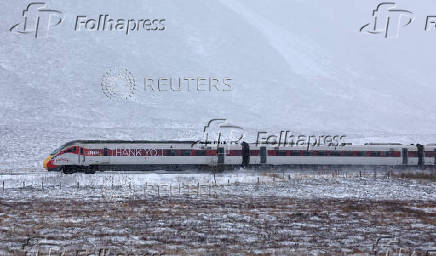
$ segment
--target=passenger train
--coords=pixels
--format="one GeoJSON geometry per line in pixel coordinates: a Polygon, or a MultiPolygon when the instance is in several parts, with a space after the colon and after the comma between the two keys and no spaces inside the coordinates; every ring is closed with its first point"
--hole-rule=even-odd
{"type": "Polygon", "coordinates": [[[321,146],[310,146],[278,147],[274,145],[265,144],[259,145],[242,142],[238,144],[206,144],[189,141],[157,141],[75,140],[67,143],[58,148],[45,159],[43,166],[49,171],[58,171],[67,174],[81,172],[92,174],[98,171],[137,171],[160,170],[206,169],[220,170],[238,167],[250,168],[265,167],[324,167],[328,168],[345,167],[403,167],[436,168],[436,144],[427,145],[375,144],[355,145],[345,144],[337,147],[321,146]]]}

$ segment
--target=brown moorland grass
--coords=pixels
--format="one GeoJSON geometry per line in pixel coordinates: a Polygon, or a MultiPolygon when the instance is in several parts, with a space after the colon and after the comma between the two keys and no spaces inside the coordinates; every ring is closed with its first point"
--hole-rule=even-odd
{"type": "Polygon", "coordinates": [[[388,250],[402,247],[403,251],[415,251],[423,254],[428,247],[435,246],[436,213],[425,209],[436,209],[436,202],[408,201],[389,201],[346,199],[302,199],[283,197],[269,197],[229,196],[225,198],[219,197],[149,197],[129,199],[123,201],[113,201],[97,200],[90,202],[78,200],[39,200],[0,204],[0,251],[23,256],[26,250],[46,250],[50,248],[72,252],[77,249],[111,248],[111,250],[131,251],[139,253],[185,254],[190,255],[213,254],[221,255],[225,253],[253,255],[290,254],[298,255],[311,252],[323,255],[373,253],[376,240],[382,237],[398,238],[400,242],[388,250]]]}

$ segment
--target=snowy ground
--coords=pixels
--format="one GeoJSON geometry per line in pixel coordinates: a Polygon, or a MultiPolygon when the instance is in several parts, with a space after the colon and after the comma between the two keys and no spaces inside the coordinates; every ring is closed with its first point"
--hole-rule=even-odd
{"type": "Polygon", "coordinates": [[[319,255],[344,254],[366,255],[375,253],[410,253],[414,251],[419,255],[425,255],[426,250],[436,250],[436,183],[428,180],[401,179],[393,177],[390,173],[361,171],[337,172],[286,171],[274,172],[235,171],[217,174],[203,173],[191,174],[119,173],[100,173],[96,175],[66,175],[35,170],[33,175],[15,173],[0,175],[0,185],[5,184],[0,193],[0,251],[6,254],[23,254],[27,252],[48,252],[74,255],[79,248],[85,250],[78,255],[98,254],[98,249],[113,253],[156,254],[220,254],[224,253],[243,254],[308,254],[319,255]]]}
{"type": "Polygon", "coordinates": [[[181,1],[155,1],[131,0],[121,5],[115,0],[74,1],[48,0],[47,9],[61,12],[66,20],[37,39],[31,35],[10,31],[14,24],[25,25],[24,12],[29,3],[22,1],[0,1],[0,15],[4,20],[0,27],[0,255],[51,249],[75,255],[78,248],[93,251],[105,248],[120,252],[179,254],[289,254],[353,254],[391,251],[424,254],[426,249],[435,249],[436,189],[435,181],[397,179],[385,172],[262,172],[238,171],[213,176],[209,173],[169,174],[105,173],[92,176],[49,173],[41,170],[42,162],[52,150],[69,141],[79,139],[162,140],[197,140],[203,138],[203,128],[212,118],[225,118],[232,124],[243,127],[251,143],[259,130],[278,135],[281,130],[303,135],[347,135],[347,143],[360,144],[367,142],[436,143],[436,136],[434,50],[434,32],[424,31],[424,20],[436,13],[435,0],[396,1],[398,10],[408,10],[415,16],[412,24],[402,28],[398,38],[386,39],[370,33],[359,33],[361,26],[374,20],[373,13],[380,0],[324,1],[278,0],[273,3],[259,0],[181,1]],[[75,16],[84,15],[94,18],[106,13],[115,19],[165,17],[167,27],[166,31],[126,34],[113,31],[73,31],[75,16]],[[151,92],[144,90],[143,79],[154,78],[212,77],[232,79],[232,91],[151,92]],[[109,98],[102,91],[102,76],[111,68],[127,69],[136,77],[136,93],[128,100],[109,98]]]}

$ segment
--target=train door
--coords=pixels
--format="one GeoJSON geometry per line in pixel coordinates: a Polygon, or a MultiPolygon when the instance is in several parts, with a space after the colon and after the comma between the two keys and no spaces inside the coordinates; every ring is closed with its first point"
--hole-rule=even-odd
{"type": "Polygon", "coordinates": [[[436,165],[436,149],[434,149],[434,165],[436,165]]]}
{"type": "Polygon", "coordinates": [[[250,151],[249,144],[245,142],[242,142],[242,166],[245,168],[249,166],[250,160],[250,151]]]}
{"type": "Polygon", "coordinates": [[[267,154],[266,147],[264,146],[262,147],[260,147],[260,163],[262,164],[266,164],[267,162],[267,154]]]}
{"type": "Polygon", "coordinates": [[[402,164],[404,165],[408,165],[408,149],[406,148],[402,148],[402,164]]]}
{"type": "Polygon", "coordinates": [[[420,144],[415,145],[417,146],[418,165],[419,168],[423,168],[424,166],[424,146],[420,144]]]}
{"type": "Polygon", "coordinates": [[[101,155],[100,159],[99,164],[104,164],[102,165],[109,164],[110,164],[110,157],[109,150],[106,145],[103,149],[102,155],[101,155]]]}
{"type": "Polygon", "coordinates": [[[85,152],[83,147],[81,147],[79,148],[78,161],[79,165],[85,165],[85,152]]]}
{"type": "Polygon", "coordinates": [[[218,159],[217,164],[220,165],[224,165],[224,163],[225,151],[223,147],[219,147],[218,145],[217,151],[217,155],[218,159]]]}

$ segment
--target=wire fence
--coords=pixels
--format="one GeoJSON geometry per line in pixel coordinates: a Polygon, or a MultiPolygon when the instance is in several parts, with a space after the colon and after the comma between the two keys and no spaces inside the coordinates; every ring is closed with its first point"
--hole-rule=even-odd
{"type": "Polygon", "coordinates": [[[376,172],[365,172],[361,171],[355,172],[336,171],[323,171],[315,173],[301,173],[297,174],[293,173],[264,173],[257,175],[248,175],[244,177],[217,177],[213,174],[200,181],[196,181],[186,182],[159,182],[135,179],[126,175],[112,175],[101,177],[94,175],[69,176],[60,174],[56,176],[43,176],[32,179],[31,177],[23,177],[15,179],[6,179],[0,181],[1,190],[4,191],[10,189],[38,189],[42,190],[51,189],[99,189],[122,190],[129,190],[154,195],[193,195],[210,194],[216,190],[227,186],[244,185],[255,185],[285,183],[283,182],[296,184],[315,179],[356,179],[360,178],[369,179],[388,178],[397,177],[390,171],[382,173],[376,172]]]}

